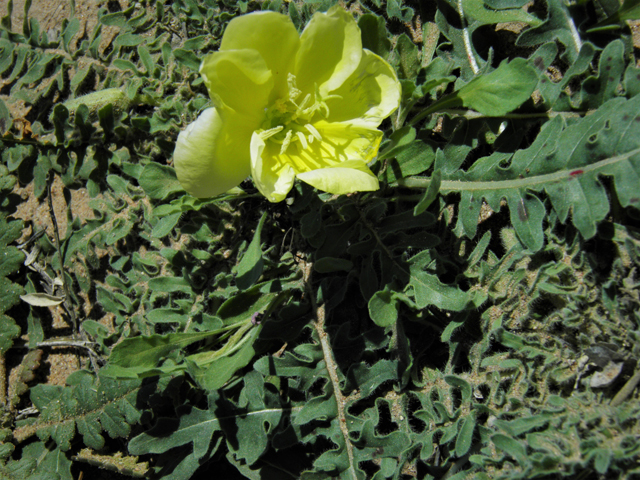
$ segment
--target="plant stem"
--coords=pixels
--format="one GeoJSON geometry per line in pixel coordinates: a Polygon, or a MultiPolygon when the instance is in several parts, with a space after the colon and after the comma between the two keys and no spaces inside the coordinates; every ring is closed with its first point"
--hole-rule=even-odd
{"type": "MultiPolygon", "coordinates": [[[[453,180],[442,180],[440,190],[441,192],[484,191],[493,191],[507,189],[536,189],[553,182],[557,182],[566,180],[572,176],[572,169],[564,169],[552,173],[527,177],[496,181],[475,181],[453,180]]],[[[592,164],[581,167],[575,170],[576,174],[582,175],[593,171],[597,171],[609,165],[615,164],[628,159],[640,153],[640,148],[637,148],[632,151],[596,162],[592,164]]],[[[424,189],[428,188],[431,182],[430,178],[409,178],[397,179],[397,186],[408,188],[415,188],[424,189]]]]}
{"type": "MultiPolygon", "coordinates": [[[[419,113],[408,122],[409,125],[414,125],[433,113],[446,114],[453,116],[460,116],[469,119],[494,118],[472,110],[463,110],[447,107],[459,105],[458,100],[455,96],[451,96],[449,101],[445,102],[446,97],[438,101],[419,113]]],[[[590,111],[578,112],[566,112],[544,111],[543,112],[523,113],[507,113],[499,118],[521,120],[545,118],[552,118],[559,115],[565,117],[581,117],[590,113],[590,111]]]]}
{"type": "Polygon", "coordinates": [[[357,480],[353,447],[349,434],[344,409],[346,401],[340,389],[340,384],[337,372],[338,368],[334,359],[328,336],[324,328],[326,316],[325,304],[318,305],[316,301],[316,296],[311,284],[311,276],[312,264],[301,260],[300,264],[303,271],[303,279],[315,315],[315,319],[312,324],[318,335],[322,349],[325,362],[333,390],[333,394],[337,404],[337,409],[338,423],[344,440],[350,467],[349,470],[353,480],[357,480]]]}
{"type": "Polygon", "coordinates": [[[4,354],[0,354],[0,406],[5,406],[7,399],[7,388],[6,367],[4,354]]]}
{"type": "Polygon", "coordinates": [[[615,396],[610,403],[610,407],[616,407],[622,404],[631,394],[636,387],[640,382],[640,370],[638,370],[625,384],[619,392],[615,396]]]}

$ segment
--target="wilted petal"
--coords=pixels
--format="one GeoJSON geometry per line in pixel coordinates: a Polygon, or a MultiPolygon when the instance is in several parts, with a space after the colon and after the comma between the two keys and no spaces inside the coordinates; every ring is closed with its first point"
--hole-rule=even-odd
{"type": "Polygon", "coordinates": [[[219,108],[229,107],[238,113],[246,116],[255,117],[262,116],[267,105],[274,83],[273,77],[261,55],[255,50],[229,50],[216,52],[209,55],[202,62],[200,70],[214,105],[219,108]]]}
{"type": "Polygon", "coordinates": [[[298,174],[297,177],[301,180],[320,190],[334,194],[345,194],[360,191],[374,191],[379,189],[379,183],[377,177],[374,175],[363,161],[351,160],[339,164],[333,167],[318,169],[298,174]]]}
{"type": "Polygon", "coordinates": [[[265,11],[253,13],[234,18],[228,25],[224,33],[219,51],[251,49],[255,50],[261,55],[274,78],[274,96],[281,97],[285,96],[287,84],[287,74],[291,70],[290,66],[293,61],[300,42],[298,33],[288,16],[278,13],[265,11]]]}
{"type": "Polygon", "coordinates": [[[333,90],[337,89],[353,72],[357,67],[363,54],[362,44],[360,31],[353,17],[339,6],[335,6],[326,13],[315,13],[300,37],[300,45],[296,57],[295,75],[297,80],[297,87],[304,93],[313,93],[316,84],[322,96],[333,90]]]}
{"type": "Polygon", "coordinates": [[[229,116],[223,121],[214,107],[203,111],[196,121],[190,124],[178,137],[174,154],[174,165],[178,179],[185,190],[195,197],[203,198],[218,195],[236,186],[250,174],[249,150],[247,146],[250,140],[251,126],[246,119],[229,116]]]}
{"type": "Polygon", "coordinates": [[[355,123],[375,128],[387,117],[398,108],[401,94],[401,86],[392,67],[380,57],[365,49],[364,54],[358,67],[344,83],[336,90],[330,93],[339,97],[330,98],[326,101],[330,114],[327,120],[333,122],[339,122],[350,120],[355,123]]]}
{"type": "Polygon", "coordinates": [[[254,182],[259,191],[271,202],[280,202],[285,198],[293,186],[295,178],[295,172],[291,165],[281,162],[277,155],[274,154],[274,147],[270,141],[267,145],[258,132],[254,132],[251,141],[250,151],[251,161],[251,171],[254,182]]]}

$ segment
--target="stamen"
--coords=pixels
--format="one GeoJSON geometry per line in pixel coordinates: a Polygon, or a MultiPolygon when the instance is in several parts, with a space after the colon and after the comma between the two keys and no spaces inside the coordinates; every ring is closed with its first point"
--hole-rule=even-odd
{"type": "Polygon", "coordinates": [[[304,110],[307,104],[311,97],[308,93],[298,107],[299,110],[304,110]]]}
{"type": "Polygon", "coordinates": [[[296,132],[296,134],[301,143],[303,147],[303,149],[307,149],[308,147],[307,140],[303,133],[301,132],[296,132]]]}
{"type": "Polygon", "coordinates": [[[297,90],[296,80],[296,76],[291,73],[289,73],[287,79],[289,95],[289,99],[293,101],[294,100],[302,93],[298,88],[297,90]]]}
{"type": "Polygon", "coordinates": [[[309,134],[307,138],[308,139],[308,143],[311,144],[312,144],[314,140],[314,136],[310,134],[309,134]]]}
{"type": "Polygon", "coordinates": [[[281,155],[285,153],[292,140],[292,131],[288,130],[284,139],[281,147],[280,152],[281,155]]]}
{"type": "Polygon", "coordinates": [[[263,139],[261,140],[266,140],[282,131],[284,128],[284,126],[277,126],[261,132],[259,132],[259,136],[263,139]]]}
{"type": "Polygon", "coordinates": [[[322,137],[318,131],[314,126],[310,124],[308,124],[304,125],[305,128],[313,137],[319,141],[322,141],[322,137]]]}

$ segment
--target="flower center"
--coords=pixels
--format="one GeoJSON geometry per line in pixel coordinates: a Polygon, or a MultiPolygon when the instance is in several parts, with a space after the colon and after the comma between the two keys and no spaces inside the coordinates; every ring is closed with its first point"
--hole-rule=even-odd
{"type": "Polygon", "coordinates": [[[302,93],[296,86],[296,77],[292,74],[288,74],[288,97],[276,100],[274,104],[266,110],[265,120],[260,131],[258,133],[264,141],[269,140],[280,145],[280,155],[284,154],[292,144],[298,144],[302,149],[306,149],[315,141],[322,141],[322,137],[318,131],[312,124],[318,120],[329,116],[329,108],[325,101],[331,98],[340,98],[336,96],[330,96],[322,98],[319,93],[317,84],[313,95],[307,94],[300,100],[302,93]]]}

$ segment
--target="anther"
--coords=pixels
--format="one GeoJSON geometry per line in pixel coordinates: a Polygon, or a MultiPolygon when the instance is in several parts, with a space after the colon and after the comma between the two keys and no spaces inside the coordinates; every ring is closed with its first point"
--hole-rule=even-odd
{"type": "Polygon", "coordinates": [[[289,93],[289,99],[293,101],[294,100],[301,94],[301,90],[297,89],[296,82],[296,76],[290,73],[289,72],[287,80],[289,93]]]}
{"type": "Polygon", "coordinates": [[[262,140],[266,140],[282,131],[285,128],[282,126],[277,126],[261,132],[259,132],[260,138],[261,136],[262,140]]]}
{"type": "Polygon", "coordinates": [[[318,131],[313,125],[309,124],[305,124],[304,126],[307,131],[316,139],[319,141],[322,141],[322,137],[318,131]]]}
{"type": "Polygon", "coordinates": [[[289,146],[291,142],[292,136],[292,131],[288,130],[284,139],[281,147],[280,152],[281,155],[285,153],[289,146]]]}
{"type": "Polygon", "coordinates": [[[298,107],[299,110],[304,110],[311,97],[310,94],[307,94],[304,98],[303,100],[298,107]]]}
{"type": "Polygon", "coordinates": [[[303,133],[301,132],[296,132],[296,134],[302,145],[303,149],[307,149],[308,147],[307,140],[303,133]]]}

